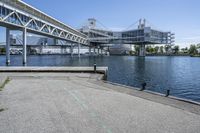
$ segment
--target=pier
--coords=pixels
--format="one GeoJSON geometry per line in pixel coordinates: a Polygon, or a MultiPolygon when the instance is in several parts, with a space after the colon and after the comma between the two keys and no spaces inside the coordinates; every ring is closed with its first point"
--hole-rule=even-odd
{"type": "MultiPolygon", "coordinates": [[[[32,71],[27,72],[28,69],[21,69],[22,73],[11,71],[12,68],[7,67],[7,73],[5,69],[1,69],[0,76],[1,82],[9,76],[9,81],[0,92],[0,107],[2,110],[0,113],[0,131],[5,133],[10,132],[20,133],[35,132],[58,132],[62,133],[69,132],[81,132],[86,133],[90,132],[105,133],[120,133],[125,131],[128,133],[136,132],[134,133],[147,132],[149,133],[162,132],[172,133],[170,132],[180,133],[195,132],[200,130],[200,107],[199,105],[171,98],[167,98],[160,95],[139,91],[136,89],[110,83],[100,79],[102,79],[104,74],[89,72],[80,73],[81,68],[77,69],[79,72],[71,73],[68,67],[68,73],[63,68],[63,72],[57,72],[59,68],[55,69],[49,68],[52,72],[43,71],[48,68],[39,69],[36,73],[36,68],[32,71]]],[[[17,70],[15,67],[13,70],[17,70]]],[[[74,68],[70,70],[76,70],[74,68]]]]}

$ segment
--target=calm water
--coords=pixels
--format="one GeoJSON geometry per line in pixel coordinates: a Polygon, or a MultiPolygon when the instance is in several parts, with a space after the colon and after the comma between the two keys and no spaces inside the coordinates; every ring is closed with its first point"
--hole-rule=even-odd
{"type": "MultiPolygon", "coordinates": [[[[96,62],[98,66],[109,66],[108,79],[110,81],[136,87],[141,87],[141,83],[146,82],[147,84],[147,88],[150,90],[162,93],[166,93],[166,89],[170,89],[172,95],[183,98],[194,100],[200,102],[200,58],[182,57],[148,57],[144,58],[128,56],[92,57],[81,57],[80,59],[76,57],[72,58],[68,56],[64,55],[46,55],[42,56],[28,56],[28,66],[93,66],[94,62],[96,62]]],[[[22,64],[22,56],[11,56],[11,65],[18,66],[22,64]]],[[[0,56],[0,66],[5,65],[5,56],[0,56]]]]}

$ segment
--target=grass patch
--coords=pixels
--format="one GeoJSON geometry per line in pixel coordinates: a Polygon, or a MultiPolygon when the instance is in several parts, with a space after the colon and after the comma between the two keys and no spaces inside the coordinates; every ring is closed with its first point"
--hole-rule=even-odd
{"type": "Polygon", "coordinates": [[[0,90],[1,92],[6,85],[7,84],[9,83],[10,79],[8,76],[5,81],[4,80],[3,84],[0,85],[0,90]]]}

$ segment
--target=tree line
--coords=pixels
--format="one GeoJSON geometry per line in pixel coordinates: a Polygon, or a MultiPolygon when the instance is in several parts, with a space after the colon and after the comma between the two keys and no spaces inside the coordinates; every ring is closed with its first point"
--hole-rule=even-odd
{"type": "MultiPolygon", "coordinates": [[[[150,45],[146,45],[146,50],[147,54],[181,54],[196,55],[200,55],[200,44],[194,45],[196,44],[191,44],[190,47],[180,48],[180,46],[178,45],[171,46],[171,45],[158,46],[150,45]]],[[[140,46],[136,45],[133,47],[135,48],[135,52],[136,54],[139,53],[139,47],[140,46]]]]}

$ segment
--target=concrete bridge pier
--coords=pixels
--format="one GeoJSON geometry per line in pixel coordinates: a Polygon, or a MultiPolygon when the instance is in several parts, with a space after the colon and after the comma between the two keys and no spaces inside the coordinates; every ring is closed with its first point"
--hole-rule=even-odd
{"type": "Polygon", "coordinates": [[[41,54],[43,54],[43,50],[44,46],[42,44],[39,48],[40,55],[41,54]]]}
{"type": "Polygon", "coordinates": [[[98,48],[97,56],[98,55],[100,54],[100,48],[98,48]]]}
{"type": "Polygon", "coordinates": [[[143,44],[141,45],[139,45],[139,56],[141,57],[145,57],[146,53],[145,45],[143,44]]]}
{"type": "Polygon", "coordinates": [[[62,45],[64,46],[61,46],[61,54],[65,54],[66,52],[66,48],[67,50],[66,46],[62,45]]]}
{"type": "Polygon", "coordinates": [[[65,47],[61,46],[61,54],[64,54],[64,48],[65,47]]]}
{"type": "Polygon", "coordinates": [[[57,45],[58,44],[58,40],[55,38],[52,40],[54,41],[54,45],[57,45]]]}
{"type": "Polygon", "coordinates": [[[96,55],[96,50],[94,46],[93,50],[94,48],[94,55],[96,55]]]}
{"type": "Polygon", "coordinates": [[[110,47],[108,46],[107,48],[106,55],[108,55],[109,57],[110,53],[110,47]]]}
{"type": "Polygon", "coordinates": [[[25,28],[23,28],[23,65],[26,65],[27,61],[27,29],[25,28]]]}
{"type": "Polygon", "coordinates": [[[80,59],[80,43],[78,43],[78,56],[80,59]]]}
{"type": "Polygon", "coordinates": [[[91,56],[91,47],[89,45],[89,56],[91,56]]]}
{"type": "Polygon", "coordinates": [[[103,55],[103,48],[101,48],[101,52],[100,50],[101,55],[103,55]]]}
{"type": "Polygon", "coordinates": [[[73,45],[72,43],[70,49],[71,57],[73,57],[73,45]]]}
{"type": "Polygon", "coordinates": [[[8,28],[6,28],[6,65],[10,65],[10,42],[11,38],[10,37],[10,29],[8,28]]]}

